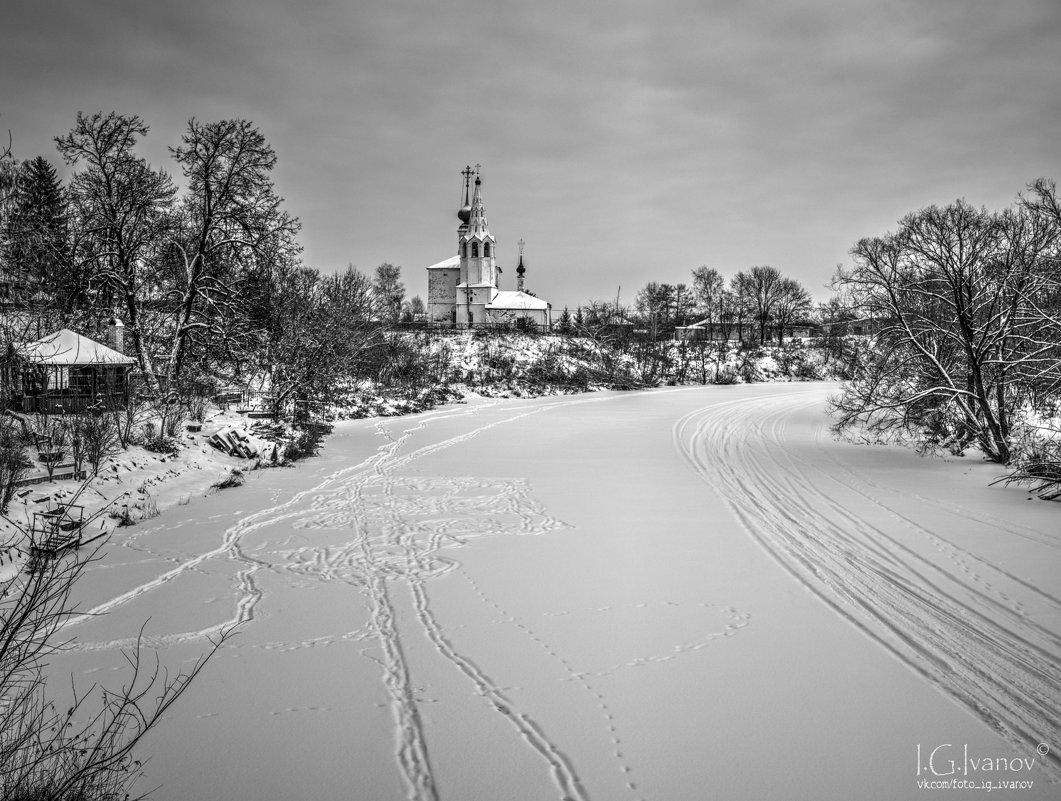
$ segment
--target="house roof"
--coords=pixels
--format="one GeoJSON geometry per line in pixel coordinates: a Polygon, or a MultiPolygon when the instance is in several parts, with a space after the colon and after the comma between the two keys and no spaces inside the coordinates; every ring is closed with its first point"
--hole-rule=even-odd
{"type": "Polygon", "coordinates": [[[499,291],[485,307],[489,309],[548,310],[551,304],[542,299],[521,291],[499,291]]]}
{"type": "Polygon", "coordinates": [[[89,365],[93,364],[116,365],[131,365],[136,363],[134,359],[93,340],[66,329],[62,330],[36,341],[17,346],[18,353],[32,363],[50,365],[89,365]]]}
{"type": "Polygon", "coordinates": [[[697,328],[703,328],[711,324],[712,322],[709,318],[705,318],[705,319],[692,323],[686,326],[676,326],[680,329],[697,328]]]}

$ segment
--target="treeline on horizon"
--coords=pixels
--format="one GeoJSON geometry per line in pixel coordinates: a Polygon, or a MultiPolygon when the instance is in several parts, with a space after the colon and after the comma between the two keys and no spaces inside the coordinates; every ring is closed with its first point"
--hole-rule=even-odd
{"type": "MultiPolygon", "coordinates": [[[[169,155],[183,178],[181,190],[165,169],[148,164],[135,150],[149,128],[136,115],[79,113],[72,129],[55,140],[59,155],[72,171],[64,186],[49,161],[40,156],[19,163],[9,151],[0,162],[0,259],[5,275],[31,290],[35,321],[54,330],[62,324],[97,338],[112,313],[124,320],[129,350],[151,392],[164,392],[193,379],[265,376],[275,395],[319,397],[362,365],[379,362],[387,325],[426,319],[421,298],[406,299],[399,267],[384,263],[369,277],[353,268],[325,275],[302,262],[298,221],[285,211],[271,179],[277,155],[252,123],[239,119],[205,123],[192,119],[169,155]]],[[[1009,208],[997,213],[960,201],[907,214],[893,234],[859,240],[852,250],[853,267],[837,267],[831,299],[815,307],[805,287],[772,266],[754,266],[727,279],[706,265],[692,271],[689,283],[646,282],[630,307],[598,300],[558,313],[553,331],[575,335],[633,326],[657,341],[694,322],[713,340],[781,341],[794,324],[816,324],[822,334],[855,319],[870,321],[875,343],[852,364],[842,400],[834,410],[839,429],[861,428],[877,437],[936,441],[953,446],[975,443],[991,460],[1009,462],[1029,420],[1052,420],[1059,389],[1058,272],[1060,218],[1055,183],[1040,178],[1009,208]]],[[[5,339],[16,340],[27,332],[7,330],[5,339]]]]}
{"type": "Polygon", "coordinates": [[[774,337],[780,345],[794,324],[816,324],[823,320],[834,322],[849,318],[832,311],[836,305],[830,302],[815,309],[810,293],[797,281],[770,265],[760,265],[736,273],[728,283],[718,270],[704,265],[691,271],[691,283],[669,283],[650,281],[637,291],[632,308],[615,301],[596,300],[577,307],[574,314],[566,307],[557,319],[557,329],[564,333],[588,328],[636,326],[653,340],[674,335],[677,329],[697,324],[707,338],[721,340],[756,341],[762,346],[774,337]]]}

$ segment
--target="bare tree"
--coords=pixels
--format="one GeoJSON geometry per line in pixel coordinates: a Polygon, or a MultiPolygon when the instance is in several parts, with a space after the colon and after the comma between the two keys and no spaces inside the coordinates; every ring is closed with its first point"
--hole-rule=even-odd
{"type": "Polygon", "coordinates": [[[20,479],[25,476],[32,464],[25,453],[25,446],[17,422],[7,415],[0,417],[0,513],[6,513],[9,505],[18,487],[20,479]]]}
{"type": "MultiPolygon", "coordinates": [[[[1035,272],[1037,277],[1028,288],[1022,289],[1032,354],[1036,357],[1025,359],[1021,365],[1021,379],[1029,386],[1031,403],[1040,412],[1052,411],[1061,395],[1061,254],[1055,249],[1030,247],[1023,252],[1038,253],[1041,263],[1035,272]]],[[[1061,231],[1061,203],[1058,199],[1055,181],[1039,178],[1030,187],[1030,194],[1020,198],[1020,207],[1031,216],[1033,224],[1028,226],[1028,238],[1034,240],[1054,231],[1061,231]]]]}
{"type": "Polygon", "coordinates": [[[593,300],[582,306],[578,307],[574,316],[573,323],[577,331],[583,332],[588,329],[592,330],[621,323],[624,319],[629,317],[629,309],[607,300],[593,300]]]}
{"type": "Polygon", "coordinates": [[[757,325],[760,345],[765,344],[767,337],[767,330],[774,317],[778,301],[782,293],[783,277],[777,269],[770,266],[754,266],[747,272],[739,272],[733,279],[734,291],[743,302],[742,307],[747,308],[757,325]]]}
{"type": "Polygon", "coordinates": [[[649,329],[652,339],[656,339],[662,329],[666,328],[669,321],[671,308],[669,297],[674,289],[671,285],[654,281],[650,281],[636,293],[634,304],[635,309],[642,319],[645,326],[649,329]]]}
{"type": "MultiPolygon", "coordinates": [[[[19,190],[20,168],[18,161],[13,157],[9,140],[7,144],[0,146],[0,256],[6,260],[9,249],[9,226],[17,206],[19,190]]],[[[4,264],[0,266],[8,267],[4,264]]]]}
{"type": "Polygon", "coordinates": [[[170,223],[176,187],[165,172],[151,168],[145,160],[135,155],[133,149],[139,138],[147,134],[148,128],[139,116],[97,112],[90,117],[78,112],[76,125],[67,135],[56,139],[58,150],[69,166],[84,166],[70,181],[71,214],[76,233],[74,244],[75,263],[89,267],[103,303],[108,306],[111,296],[124,312],[126,332],[130,339],[141,372],[153,390],[157,390],[152,355],[146,337],[143,302],[146,297],[158,294],[153,271],[158,262],[161,243],[168,238],[164,231],[170,223]]]}
{"type": "Polygon", "coordinates": [[[406,322],[413,322],[419,319],[422,319],[426,312],[425,305],[421,297],[417,295],[402,304],[402,320],[406,322]]]}
{"type": "Polygon", "coordinates": [[[179,267],[174,278],[175,308],[172,341],[168,363],[168,384],[175,388],[183,377],[185,361],[193,342],[198,341],[204,348],[242,336],[241,328],[228,324],[239,318],[239,282],[258,259],[271,257],[280,248],[298,251],[293,239],[300,224],[281,209],[281,199],[276,195],[270,175],[276,163],[276,154],[252,123],[239,119],[202,124],[193,118],[182,138],[182,145],[170,149],[187,181],[187,191],[181,209],[181,232],[174,244],[179,254],[179,267]]]}
{"type": "Polygon", "coordinates": [[[338,389],[355,375],[359,358],[368,350],[380,344],[380,323],[375,319],[372,285],[364,275],[351,267],[342,273],[322,277],[316,271],[293,262],[276,271],[268,287],[271,297],[267,302],[268,316],[264,321],[260,369],[268,374],[277,412],[290,399],[324,401],[333,399],[338,389]]]}
{"type": "Polygon", "coordinates": [[[225,631],[202,658],[173,677],[167,674],[158,663],[146,663],[139,645],[125,655],[130,674],[121,689],[95,687],[85,690],[74,689],[73,699],[58,706],[49,691],[47,668],[49,658],[66,645],[65,628],[76,615],[70,594],[87,566],[99,557],[99,550],[86,555],[77,552],[61,558],[32,557],[27,568],[4,582],[0,599],[0,699],[0,796],[4,798],[124,799],[140,772],[140,762],[133,759],[133,751],[146,734],[157,725],[232,632],[225,631]]]}
{"type": "Polygon", "coordinates": [[[400,278],[401,267],[384,262],[376,267],[374,279],[372,285],[379,313],[384,321],[392,324],[398,321],[405,294],[405,287],[400,278]]]}
{"type": "Polygon", "coordinates": [[[1061,235],[1056,221],[1020,207],[995,215],[960,200],[943,208],[932,206],[903,218],[898,233],[862,240],[854,247],[855,267],[841,278],[843,285],[852,290],[861,305],[880,325],[873,348],[834,406],[838,430],[864,425],[880,436],[923,436],[958,448],[975,441],[989,460],[1006,463],[1011,457],[1011,430],[1028,393],[1024,371],[1045,369],[1057,355],[1056,329],[1044,328],[1039,300],[1048,297],[1057,280],[1057,250],[1061,235]]]}
{"type": "Polygon", "coordinates": [[[720,273],[715,268],[709,268],[705,265],[692,270],[694,300],[697,313],[707,322],[709,327],[718,321],[720,295],[725,291],[725,283],[720,273]]]}
{"type": "Polygon", "coordinates": [[[791,278],[783,278],[780,282],[775,302],[772,311],[772,316],[777,330],[778,346],[782,345],[785,330],[794,322],[808,316],[811,310],[811,297],[805,288],[797,281],[791,278]]]}

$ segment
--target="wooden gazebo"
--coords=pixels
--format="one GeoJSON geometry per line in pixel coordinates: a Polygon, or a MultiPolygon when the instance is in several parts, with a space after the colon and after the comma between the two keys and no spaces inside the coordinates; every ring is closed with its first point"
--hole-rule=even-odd
{"type": "Polygon", "coordinates": [[[15,346],[10,363],[4,367],[3,382],[10,408],[26,413],[63,414],[82,413],[90,409],[112,409],[126,407],[129,395],[129,374],[135,363],[134,359],[102,344],[67,329],[33,342],[15,346]]]}

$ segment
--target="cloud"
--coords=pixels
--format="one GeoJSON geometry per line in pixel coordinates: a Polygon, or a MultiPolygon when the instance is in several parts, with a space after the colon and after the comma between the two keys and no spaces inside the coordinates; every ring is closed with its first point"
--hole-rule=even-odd
{"type": "Polygon", "coordinates": [[[406,265],[406,282],[415,292],[421,267],[451,252],[460,168],[467,163],[483,163],[487,203],[503,260],[512,261],[521,235],[534,255],[534,282],[544,296],[569,305],[650,280],[681,280],[701,262],[736,268],[767,261],[817,287],[858,237],[881,232],[907,210],[961,196],[995,207],[1007,204],[1027,180],[1056,171],[1057,86],[1061,81],[1061,60],[1054,54],[1061,21],[1057,0],[809,1],[798,2],[673,0],[585,4],[494,2],[293,2],[274,0],[165,4],[112,0],[11,0],[0,39],[0,70],[11,89],[0,110],[21,155],[54,154],[49,138],[68,130],[77,111],[116,110],[142,115],[153,128],[142,152],[163,164],[189,117],[254,119],[278,153],[277,187],[303,221],[307,261],[325,269],[390,261],[406,265]]]}

